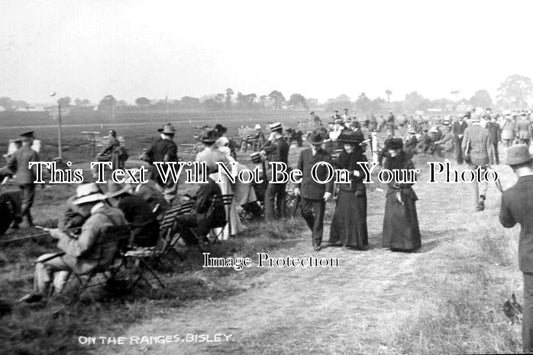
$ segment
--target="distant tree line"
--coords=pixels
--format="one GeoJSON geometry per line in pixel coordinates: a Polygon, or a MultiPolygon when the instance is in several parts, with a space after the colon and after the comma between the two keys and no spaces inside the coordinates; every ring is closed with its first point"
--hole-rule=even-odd
{"type": "MultiPolygon", "coordinates": [[[[228,88],[223,92],[205,96],[200,98],[186,96],[179,99],[150,99],[146,97],[140,97],[130,104],[123,100],[118,100],[111,94],[105,96],[97,103],[92,103],[87,99],[64,97],[59,98],[57,102],[63,107],[84,110],[92,109],[100,111],[133,111],[138,110],[143,112],[158,111],[193,110],[221,111],[238,110],[278,110],[285,109],[292,110],[296,109],[309,110],[323,109],[329,111],[348,109],[363,114],[386,111],[411,113],[432,109],[446,111],[453,111],[466,106],[476,107],[525,108],[531,106],[533,95],[533,84],[531,78],[521,75],[511,75],[504,80],[497,89],[497,95],[494,101],[487,90],[479,89],[471,98],[460,98],[460,92],[456,90],[450,92],[451,98],[443,98],[431,100],[416,91],[409,92],[402,100],[390,101],[394,93],[388,89],[383,92],[386,99],[381,97],[369,98],[364,91],[353,101],[349,96],[342,94],[323,103],[319,103],[317,99],[307,98],[298,93],[291,94],[288,100],[280,90],[272,90],[268,95],[263,94],[235,92],[232,88],[228,88]]],[[[14,100],[7,97],[0,97],[0,106],[5,111],[13,111],[30,107],[27,102],[20,100],[14,100]]]]}

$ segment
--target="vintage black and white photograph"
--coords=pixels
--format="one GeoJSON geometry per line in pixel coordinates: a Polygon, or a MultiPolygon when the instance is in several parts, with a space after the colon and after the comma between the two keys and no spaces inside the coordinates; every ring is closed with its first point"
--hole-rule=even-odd
{"type": "Polygon", "coordinates": [[[1,354],[488,354],[533,353],[533,50],[531,44],[533,2],[525,0],[496,1],[422,0],[330,1],[6,0],[0,2],[0,343],[1,354]]]}

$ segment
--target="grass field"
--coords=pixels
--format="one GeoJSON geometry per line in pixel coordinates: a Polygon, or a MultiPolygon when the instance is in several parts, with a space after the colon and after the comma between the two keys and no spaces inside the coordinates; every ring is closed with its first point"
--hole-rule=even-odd
{"type": "MultiPolygon", "coordinates": [[[[503,301],[513,292],[522,300],[521,277],[517,267],[517,250],[518,229],[504,230],[497,220],[500,194],[492,185],[489,190],[486,212],[474,213],[470,203],[469,186],[462,184],[427,184],[425,160],[417,159],[415,163],[424,172],[414,188],[420,199],[417,204],[423,241],[422,251],[413,254],[392,253],[380,248],[385,194],[371,185],[368,191],[368,226],[371,249],[364,253],[329,247],[320,252],[321,256],[340,258],[341,267],[317,269],[269,269],[249,268],[238,272],[231,269],[206,269],[201,267],[201,255],[199,249],[181,250],[187,257],[177,270],[168,270],[164,277],[169,288],[162,290],[139,289],[129,295],[112,295],[103,290],[95,292],[96,302],[90,300],[75,302],[69,297],[54,298],[45,306],[14,305],[12,313],[0,319],[0,347],[3,353],[27,354],[38,353],[185,353],[334,353],[357,354],[366,353],[389,354],[512,353],[520,351],[520,325],[510,325],[502,311],[503,301]],[[165,344],[116,346],[108,345],[89,346],[78,343],[78,336],[146,336],[182,334],[188,333],[232,333],[232,342],[165,344]]],[[[255,257],[256,252],[268,252],[274,256],[309,256],[312,252],[309,231],[300,218],[284,223],[254,224],[239,238],[215,246],[210,251],[215,256],[255,257]]],[[[44,237],[2,245],[0,251],[0,284],[1,298],[10,302],[32,289],[33,262],[38,255],[55,249],[51,238],[44,237]]],[[[36,191],[35,223],[53,225],[59,213],[59,205],[74,192],[75,186],[55,186],[36,191]]],[[[125,135],[130,149],[134,151],[148,144],[163,120],[144,126],[121,126],[118,133],[125,135]]],[[[78,135],[80,127],[68,127],[64,135],[69,147],[64,156],[80,162],[90,160],[78,135]]],[[[36,133],[45,139],[46,148],[53,151],[55,128],[42,128],[36,133]]],[[[514,176],[507,167],[497,166],[505,188],[513,184],[514,176]]],[[[335,204],[331,201],[326,214],[326,229],[324,235],[327,240],[335,204]]],[[[176,124],[180,129],[177,140],[190,141],[192,129],[176,124]]],[[[18,131],[4,126],[0,132],[0,143],[18,131]]],[[[220,122],[232,129],[246,123],[228,120],[220,122]]],[[[5,239],[38,231],[9,232],[5,239]]],[[[295,162],[297,151],[291,149],[291,163],[295,162]]],[[[248,121],[265,123],[264,116],[248,121]]],[[[282,117],[288,123],[294,118],[282,117]]]]}
{"type": "MultiPolygon", "coordinates": [[[[158,136],[157,129],[167,122],[171,123],[178,129],[174,140],[179,144],[190,144],[196,142],[192,135],[198,131],[194,126],[213,125],[220,123],[228,128],[228,137],[238,137],[237,128],[243,126],[253,127],[258,123],[264,127],[262,132],[267,132],[265,123],[280,121],[287,127],[296,128],[299,121],[306,120],[309,116],[308,111],[267,111],[205,112],[172,112],[168,115],[164,112],[145,115],[136,112],[132,114],[117,114],[116,119],[112,120],[106,115],[95,112],[84,112],[76,116],[68,116],[62,119],[63,126],[62,133],[63,157],[74,162],[80,162],[90,160],[93,156],[87,140],[81,132],[86,131],[96,131],[105,136],[110,129],[115,129],[117,133],[125,138],[130,157],[138,156],[144,148],[148,147],[151,141],[158,136]]],[[[42,160],[50,160],[57,156],[57,123],[45,113],[12,113],[0,112],[0,152],[7,151],[7,146],[9,139],[17,138],[20,133],[30,130],[35,130],[36,137],[43,140],[43,147],[42,160]]]]}

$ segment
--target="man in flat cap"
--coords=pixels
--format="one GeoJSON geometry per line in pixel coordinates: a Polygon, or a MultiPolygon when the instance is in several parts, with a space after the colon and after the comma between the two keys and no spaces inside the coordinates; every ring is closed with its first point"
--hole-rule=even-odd
{"type": "Polygon", "coordinates": [[[519,267],[523,273],[524,281],[524,301],[522,335],[523,349],[524,353],[529,353],[533,352],[533,217],[533,206],[530,201],[533,201],[533,173],[532,158],[526,145],[516,145],[509,148],[507,152],[507,159],[506,163],[512,168],[518,179],[516,184],[503,192],[499,216],[500,223],[506,228],[512,228],[518,223],[521,227],[519,243],[518,247],[519,267]]]}
{"type": "Polygon", "coordinates": [[[168,123],[162,128],[158,129],[160,136],[150,147],[145,153],[145,160],[152,165],[151,179],[155,181],[156,185],[163,194],[166,201],[171,204],[177,193],[177,182],[175,183],[169,179],[168,181],[164,182],[157,170],[153,165],[156,162],[171,163],[173,162],[178,163],[177,146],[173,141],[176,129],[172,124],[168,123]]]}
{"type": "Polygon", "coordinates": [[[15,180],[21,191],[21,205],[20,216],[15,217],[15,223],[17,226],[20,221],[26,222],[27,227],[33,227],[33,222],[30,210],[33,204],[35,191],[35,183],[36,175],[35,168],[30,168],[29,163],[39,161],[39,154],[31,148],[34,140],[34,132],[27,132],[20,135],[22,140],[22,145],[13,155],[8,165],[8,169],[14,173],[16,177],[15,180]]]}

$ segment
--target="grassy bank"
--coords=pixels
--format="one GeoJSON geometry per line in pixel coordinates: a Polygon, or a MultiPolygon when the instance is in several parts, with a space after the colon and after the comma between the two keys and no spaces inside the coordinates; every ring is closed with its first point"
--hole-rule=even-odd
{"type": "MultiPolygon", "coordinates": [[[[254,269],[245,269],[238,273],[231,269],[202,269],[202,251],[195,247],[179,250],[185,257],[178,268],[167,269],[162,273],[166,288],[153,290],[146,287],[136,288],[132,294],[119,295],[103,288],[93,292],[91,297],[83,297],[79,300],[74,301],[72,288],[65,291],[65,297],[53,298],[45,305],[15,305],[11,314],[3,317],[0,323],[0,348],[4,354],[9,353],[19,354],[80,352],[86,350],[78,341],[78,336],[105,336],[111,334],[121,334],[132,324],[154,317],[171,313],[173,309],[184,307],[191,303],[203,300],[211,302],[246,291],[241,285],[241,280],[252,278],[261,272],[254,269]]],[[[285,223],[252,224],[247,231],[235,239],[215,245],[206,250],[214,256],[230,256],[234,255],[255,258],[257,252],[264,252],[292,246],[302,230],[302,224],[298,221],[292,220],[285,223]]],[[[15,249],[5,252],[10,258],[3,268],[0,289],[4,299],[12,300],[19,296],[23,290],[31,290],[32,275],[31,260],[51,247],[50,243],[40,244],[33,242],[20,246],[19,254],[15,249]]]]}

